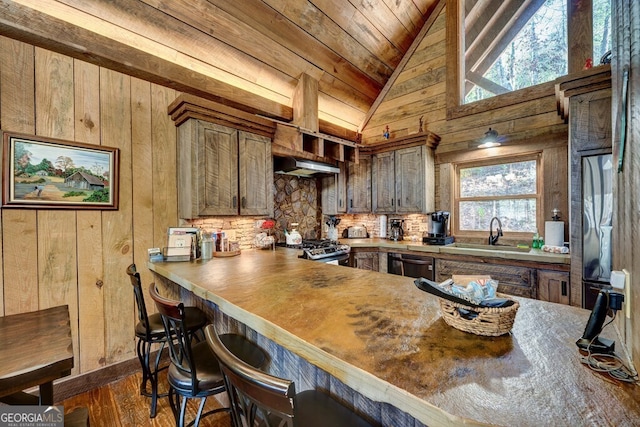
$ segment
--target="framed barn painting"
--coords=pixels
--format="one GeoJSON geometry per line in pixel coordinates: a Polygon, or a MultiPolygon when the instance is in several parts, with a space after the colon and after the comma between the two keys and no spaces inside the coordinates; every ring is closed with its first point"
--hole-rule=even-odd
{"type": "Polygon", "coordinates": [[[118,209],[118,190],[119,150],[115,148],[80,143],[15,133],[3,132],[3,185],[2,208],[78,209],[118,209]]]}

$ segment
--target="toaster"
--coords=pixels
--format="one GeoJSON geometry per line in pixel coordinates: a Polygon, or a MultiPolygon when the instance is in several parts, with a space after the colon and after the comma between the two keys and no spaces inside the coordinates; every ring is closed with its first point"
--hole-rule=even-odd
{"type": "Polygon", "coordinates": [[[365,226],[351,226],[346,229],[346,237],[349,238],[367,238],[368,236],[367,230],[365,226]]]}

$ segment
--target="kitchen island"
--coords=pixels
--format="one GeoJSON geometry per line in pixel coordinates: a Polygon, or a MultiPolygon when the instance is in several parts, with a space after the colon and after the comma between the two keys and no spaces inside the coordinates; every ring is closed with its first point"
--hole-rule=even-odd
{"type": "MultiPolygon", "coordinates": [[[[168,280],[205,301],[215,304],[218,310],[338,379],[368,401],[389,404],[426,425],[492,424],[509,426],[558,425],[634,425],[640,418],[640,386],[612,382],[582,365],[575,342],[582,334],[590,312],[582,309],[523,298],[511,334],[500,337],[481,337],[456,330],[446,325],[440,316],[437,298],[422,292],[413,285],[414,279],[299,259],[297,250],[279,248],[275,251],[243,251],[241,256],[204,261],[147,264],[160,281],[168,280]]],[[[397,421],[377,418],[384,425],[400,425],[397,421]]],[[[606,332],[612,334],[611,325],[606,332]]]]}

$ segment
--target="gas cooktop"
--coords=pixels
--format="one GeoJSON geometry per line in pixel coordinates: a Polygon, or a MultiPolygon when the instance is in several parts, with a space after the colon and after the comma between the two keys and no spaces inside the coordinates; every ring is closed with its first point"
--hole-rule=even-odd
{"type": "Polygon", "coordinates": [[[330,244],[332,245],[324,246],[307,248],[303,248],[303,254],[299,257],[307,259],[316,260],[348,254],[350,253],[350,248],[348,245],[340,244],[330,244]]]}
{"type": "Polygon", "coordinates": [[[279,244],[279,246],[283,246],[291,248],[302,249],[302,254],[298,257],[306,259],[318,260],[345,255],[350,253],[350,246],[326,239],[321,240],[303,240],[301,244],[297,245],[293,245],[279,244]]]}

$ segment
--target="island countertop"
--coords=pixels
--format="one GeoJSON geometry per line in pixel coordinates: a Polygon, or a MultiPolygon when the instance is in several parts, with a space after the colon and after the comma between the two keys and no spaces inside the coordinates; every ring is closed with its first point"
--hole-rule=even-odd
{"type": "Polygon", "coordinates": [[[499,337],[483,337],[459,331],[445,324],[440,315],[437,298],[418,290],[413,283],[414,279],[300,259],[296,250],[279,248],[274,251],[257,250],[243,251],[240,256],[192,262],[148,263],[151,270],[199,296],[216,304],[220,310],[326,371],[369,399],[389,403],[429,426],[469,424],[518,425],[634,425],[640,417],[640,386],[612,382],[582,365],[575,342],[581,335],[590,314],[579,308],[516,297],[521,304],[511,334],[499,337]]]}

